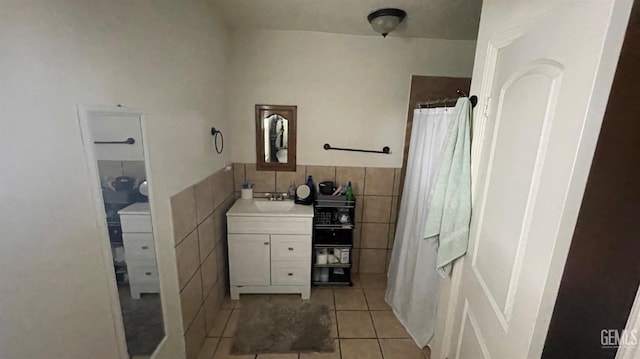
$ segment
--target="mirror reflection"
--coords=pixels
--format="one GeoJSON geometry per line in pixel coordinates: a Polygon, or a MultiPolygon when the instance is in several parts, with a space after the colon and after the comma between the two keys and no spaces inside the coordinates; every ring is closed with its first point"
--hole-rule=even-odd
{"type": "Polygon", "coordinates": [[[268,163],[287,163],[288,159],[288,120],[277,113],[265,118],[263,123],[264,133],[264,149],[265,155],[264,160],[268,163]]]}
{"type": "Polygon", "coordinates": [[[297,106],[271,105],[256,105],[256,167],[258,170],[281,171],[296,171],[296,124],[297,106]]]}
{"type": "Polygon", "coordinates": [[[150,195],[147,180],[147,166],[145,159],[140,115],[125,112],[107,113],[90,113],[87,118],[91,139],[87,145],[92,146],[93,160],[97,161],[98,178],[105,215],[109,241],[128,353],[134,357],[151,355],[165,335],[154,237],[149,199],[150,195]],[[130,143],[125,139],[134,139],[130,143]]]}

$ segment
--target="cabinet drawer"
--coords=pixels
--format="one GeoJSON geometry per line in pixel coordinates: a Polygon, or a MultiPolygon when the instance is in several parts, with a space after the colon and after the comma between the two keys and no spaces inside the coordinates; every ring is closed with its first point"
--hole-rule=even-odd
{"type": "Polygon", "coordinates": [[[307,262],[273,261],[271,271],[271,285],[304,285],[310,283],[310,264],[307,262]]]}
{"type": "Polygon", "coordinates": [[[121,224],[122,232],[146,232],[151,233],[152,231],[151,216],[146,214],[136,215],[132,215],[128,214],[126,215],[120,215],[121,224]]]}
{"type": "Polygon", "coordinates": [[[153,237],[152,233],[123,233],[123,239],[125,251],[125,256],[127,263],[143,260],[151,260],[155,261],[156,257],[153,237]]]}
{"type": "Polygon", "coordinates": [[[154,284],[159,283],[159,279],[157,267],[154,265],[150,266],[146,266],[128,265],[127,269],[129,277],[129,281],[133,284],[154,284]]]}
{"type": "Polygon", "coordinates": [[[271,260],[309,260],[311,253],[311,235],[271,235],[271,260]]]}
{"type": "Polygon", "coordinates": [[[249,233],[272,234],[312,234],[312,218],[287,218],[285,222],[279,218],[240,216],[228,216],[227,221],[228,233],[249,233]]]}

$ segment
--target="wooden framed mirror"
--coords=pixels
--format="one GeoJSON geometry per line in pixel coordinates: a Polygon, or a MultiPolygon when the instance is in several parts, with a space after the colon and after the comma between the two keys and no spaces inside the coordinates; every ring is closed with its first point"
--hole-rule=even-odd
{"type": "Polygon", "coordinates": [[[257,170],[292,171],[296,171],[296,144],[297,106],[269,105],[255,105],[256,123],[256,152],[257,156],[256,165],[257,170]]]}

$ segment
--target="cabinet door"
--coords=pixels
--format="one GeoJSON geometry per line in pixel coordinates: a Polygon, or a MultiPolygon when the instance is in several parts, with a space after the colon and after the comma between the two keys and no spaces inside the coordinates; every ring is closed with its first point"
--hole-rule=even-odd
{"type": "Polygon", "coordinates": [[[240,285],[270,285],[270,239],[268,234],[228,234],[228,243],[230,274],[230,284],[235,286],[240,285]]]}

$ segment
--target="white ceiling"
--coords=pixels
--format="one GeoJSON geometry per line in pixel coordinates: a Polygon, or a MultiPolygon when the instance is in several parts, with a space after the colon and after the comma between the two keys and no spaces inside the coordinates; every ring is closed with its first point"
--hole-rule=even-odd
{"type": "Polygon", "coordinates": [[[366,18],[369,13],[380,8],[396,7],[407,11],[407,18],[390,36],[414,37],[465,40],[476,40],[482,0],[323,0],[208,0],[212,6],[222,12],[229,26],[234,28],[255,29],[313,31],[356,35],[379,36],[371,28],[366,18]]]}

